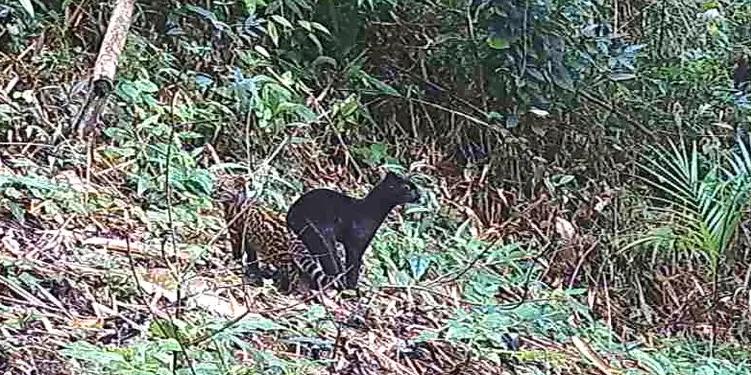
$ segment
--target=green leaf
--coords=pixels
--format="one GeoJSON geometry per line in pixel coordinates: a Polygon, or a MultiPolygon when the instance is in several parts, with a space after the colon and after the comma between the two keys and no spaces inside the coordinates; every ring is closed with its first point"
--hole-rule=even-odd
{"type": "Polygon", "coordinates": [[[337,61],[335,59],[328,56],[319,56],[313,61],[312,66],[316,67],[320,65],[329,65],[335,69],[337,65],[337,61]]]}
{"type": "Polygon", "coordinates": [[[303,20],[299,20],[298,23],[302,28],[309,32],[311,32],[313,31],[311,23],[308,21],[303,20]]]}
{"type": "Polygon", "coordinates": [[[610,75],[610,79],[614,81],[621,81],[634,79],[636,78],[636,74],[622,73],[615,73],[610,75]]]}
{"type": "Polygon", "coordinates": [[[28,14],[33,18],[35,15],[35,13],[31,0],[19,0],[19,1],[21,5],[28,14]]]}
{"type": "Polygon", "coordinates": [[[487,38],[487,43],[491,48],[500,50],[502,49],[506,49],[510,47],[510,43],[508,40],[497,35],[492,35],[487,38]]]}
{"type": "Polygon", "coordinates": [[[255,47],[254,45],[254,50],[260,54],[262,56],[267,59],[271,57],[269,52],[264,47],[260,45],[256,45],[255,47]]]}
{"type": "Polygon", "coordinates": [[[559,63],[554,65],[551,73],[554,83],[560,87],[566,90],[574,90],[574,84],[572,79],[568,70],[564,65],[559,63]]]}
{"type": "Polygon", "coordinates": [[[76,359],[101,365],[108,365],[114,362],[126,363],[124,356],[118,353],[108,351],[104,348],[100,348],[84,341],[77,341],[66,346],[61,352],[65,356],[76,359]]]}
{"type": "Polygon", "coordinates": [[[420,280],[425,273],[428,269],[431,263],[431,259],[424,255],[415,255],[410,258],[409,262],[411,271],[414,278],[420,280]]]}
{"type": "Polygon", "coordinates": [[[154,83],[151,81],[147,79],[141,79],[135,82],[135,83],[138,89],[143,92],[150,93],[154,93],[159,91],[159,87],[154,83]]]}
{"type": "Polygon", "coordinates": [[[461,323],[455,322],[451,322],[448,329],[446,333],[446,338],[450,340],[461,340],[474,338],[476,334],[475,330],[471,329],[468,325],[461,323]]]}
{"type": "Polygon", "coordinates": [[[20,205],[15,202],[11,201],[6,203],[10,209],[12,215],[16,220],[17,221],[22,224],[25,222],[25,214],[26,210],[20,205]]]}
{"type": "Polygon", "coordinates": [[[146,128],[150,126],[158,123],[160,115],[159,114],[155,114],[146,118],[144,121],[137,125],[137,128],[142,129],[146,128]]]}
{"type": "Polygon", "coordinates": [[[257,6],[256,5],[257,2],[253,0],[244,0],[244,2],[245,10],[246,10],[248,14],[255,14],[257,6]]]}
{"type": "Polygon", "coordinates": [[[275,23],[269,22],[267,25],[267,33],[271,39],[274,45],[278,47],[279,41],[279,34],[277,28],[276,29],[275,23]]]}
{"type": "Polygon", "coordinates": [[[565,294],[572,296],[583,295],[587,293],[587,289],[585,288],[571,288],[565,290],[565,294]]]}
{"type": "Polygon", "coordinates": [[[130,102],[134,102],[138,99],[139,91],[135,85],[130,82],[124,81],[118,87],[117,93],[125,100],[130,102]]]}
{"type": "Polygon", "coordinates": [[[319,30],[328,35],[331,35],[330,31],[324,26],[321,24],[316,22],[312,22],[312,27],[318,30],[319,30]]]}
{"type": "Polygon", "coordinates": [[[326,315],[327,314],[326,310],[323,306],[316,304],[317,305],[312,305],[306,313],[307,317],[312,320],[317,319],[323,319],[326,315]]]}
{"type": "Polygon", "coordinates": [[[359,108],[359,103],[351,97],[346,98],[344,102],[337,106],[336,107],[337,112],[343,117],[348,117],[355,113],[359,108]]]}
{"type": "Polygon", "coordinates": [[[49,180],[45,178],[37,176],[20,176],[14,178],[15,182],[20,184],[28,188],[32,189],[36,189],[48,191],[60,191],[62,188],[49,180]]]}
{"type": "Polygon", "coordinates": [[[487,119],[490,121],[502,121],[504,118],[505,117],[501,114],[497,112],[493,111],[487,113],[487,119]]]}
{"type": "Polygon", "coordinates": [[[178,352],[182,349],[179,342],[173,338],[171,338],[167,339],[159,340],[158,343],[159,351],[162,352],[178,352]]]}
{"type": "Polygon", "coordinates": [[[363,74],[363,77],[367,83],[373,86],[384,94],[394,96],[400,97],[402,95],[398,91],[389,85],[367,74],[363,74]]]}
{"type": "Polygon", "coordinates": [[[307,36],[316,46],[318,53],[321,54],[323,53],[323,49],[322,45],[319,40],[317,36],[312,33],[308,33],[307,36]]]}
{"type": "Polygon", "coordinates": [[[561,176],[556,185],[557,186],[562,186],[566,185],[575,180],[575,177],[572,175],[564,175],[562,176],[561,176]]]}
{"type": "Polygon", "coordinates": [[[660,375],[667,375],[668,373],[662,365],[654,358],[643,351],[637,349],[629,352],[632,358],[634,358],[640,365],[649,370],[651,374],[660,375]]]}
{"type": "Polygon", "coordinates": [[[151,182],[149,177],[142,176],[138,176],[137,181],[137,188],[136,192],[138,197],[142,197],[147,190],[151,187],[151,182]]]}
{"type": "Polygon", "coordinates": [[[512,129],[519,125],[519,118],[514,114],[509,114],[506,118],[506,124],[505,124],[507,129],[512,129]]]}
{"type": "Polygon", "coordinates": [[[283,27],[291,29],[293,26],[287,19],[279,15],[272,15],[271,18],[273,21],[283,26],[283,27]]]}
{"type": "Polygon", "coordinates": [[[166,319],[159,319],[151,322],[148,329],[151,334],[156,337],[161,338],[173,338],[177,337],[179,329],[177,325],[166,319]]]}
{"type": "Polygon", "coordinates": [[[214,25],[218,24],[218,20],[215,14],[211,11],[206,9],[199,6],[188,4],[189,5],[185,5],[185,8],[191,11],[192,11],[208,20],[214,25]]]}
{"type": "Polygon", "coordinates": [[[434,340],[438,339],[439,335],[439,331],[429,330],[425,330],[421,332],[414,338],[415,343],[416,342],[422,342],[434,340]]]}

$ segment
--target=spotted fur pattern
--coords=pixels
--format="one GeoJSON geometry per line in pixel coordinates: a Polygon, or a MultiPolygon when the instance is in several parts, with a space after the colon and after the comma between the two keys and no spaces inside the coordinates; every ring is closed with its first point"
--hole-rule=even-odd
{"type": "Polygon", "coordinates": [[[295,281],[301,271],[318,290],[329,285],[338,289],[342,289],[344,281],[337,277],[326,274],[320,264],[309,252],[305,244],[288,229],[284,216],[247,198],[244,191],[234,193],[228,192],[224,194],[224,212],[225,218],[229,224],[229,233],[232,244],[232,252],[235,259],[246,261],[246,271],[249,276],[258,276],[261,271],[259,264],[272,265],[276,268],[279,274],[279,288],[285,291],[289,291],[291,281],[295,281]]]}

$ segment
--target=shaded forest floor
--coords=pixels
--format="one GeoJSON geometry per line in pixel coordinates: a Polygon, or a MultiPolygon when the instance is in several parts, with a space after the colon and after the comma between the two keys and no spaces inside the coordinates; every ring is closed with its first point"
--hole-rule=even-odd
{"type": "Polygon", "coordinates": [[[527,263],[530,257],[517,246],[482,242],[467,234],[425,237],[426,244],[409,244],[409,221],[400,226],[390,220],[373,246],[380,259],[369,259],[366,269],[390,267],[378,264],[408,254],[405,247],[432,248],[457,246],[455,257],[461,257],[446,274],[434,275],[433,268],[410,259],[410,271],[395,266],[383,274],[374,273],[380,283],[361,286],[362,296],[329,293],[324,304],[314,302],[312,293],[281,296],[271,284],[255,288],[241,285],[239,265],[230,259],[227,245],[219,235],[224,224],[218,210],[177,205],[171,209],[143,208],[131,200],[127,187],[80,179],[79,175],[97,176],[108,170],[93,163],[90,169],[54,171],[42,165],[32,152],[6,150],[3,155],[2,176],[6,194],[2,223],[2,287],[3,369],[12,373],[88,373],[85,363],[92,360],[110,371],[151,367],[161,362],[172,350],[184,350],[195,366],[208,358],[222,357],[212,349],[219,343],[226,344],[229,352],[223,354],[238,359],[231,367],[247,366],[258,370],[278,367],[302,373],[325,372],[327,366],[337,373],[445,373],[458,370],[470,373],[502,373],[529,367],[528,373],[596,373],[589,361],[599,356],[578,350],[588,347],[582,339],[566,343],[556,338],[528,332],[519,323],[537,321],[542,314],[549,315],[551,327],[569,327],[568,319],[589,320],[585,309],[567,291],[553,290],[533,282],[526,303],[516,303],[523,295],[524,274],[520,274],[507,296],[496,295],[503,279],[493,263],[527,263]],[[186,330],[183,345],[177,345],[168,327],[174,324],[186,330]],[[422,282],[410,281],[409,271],[431,275],[422,282]],[[177,229],[175,236],[165,231],[171,225],[177,229]],[[241,318],[225,328],[224,320],[241,318]],[[463,288],[487,288],[467,293],[463,288]],[[492,268],[484,273],[471,268],[492,268]],[[475,281],[463,286],[465,278],[475,281]]]}

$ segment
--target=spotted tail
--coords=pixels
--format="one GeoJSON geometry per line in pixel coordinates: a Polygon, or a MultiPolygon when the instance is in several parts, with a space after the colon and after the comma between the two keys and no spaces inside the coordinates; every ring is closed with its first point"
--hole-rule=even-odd
{"type": "Polygon", "coordinates": [[[302,240],[295,239],[290,242],[290,252],[293,256],[293,260],[295,264],[302,272],[308,276],[314,285],[320,291],[323,287],[332,286],[337,290],[341,290],[345,288],[344,279],[338,275],[334,276],[326,274],[319,262],[315,259],[314,255],[310,254],[302,240]]]}

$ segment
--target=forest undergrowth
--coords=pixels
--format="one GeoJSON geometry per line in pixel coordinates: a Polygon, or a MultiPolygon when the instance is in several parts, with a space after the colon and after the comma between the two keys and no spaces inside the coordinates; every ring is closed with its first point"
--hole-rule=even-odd
{"type": "Polygon", "coordinates": [[[733,63],[740,67],[751,8],[741,2],[658,5],[636,1],[605,5],[586,1],[390,2],[280,0],[276,1],[138,3],[111,95],[89,107],[88,82],[114,1],[12,2],[0,11],[0,374],[748,374],[749,270],[746,235],[749,153],[744,141],[745,97],[733,89],[733,63]],[[283,213],[302,192],[323,186],[361,197],[389,170],[409,175],[421,190],[421,200],[392,212],[367,251],[359,291],[280,294],[269,280],[260,288],[242,284],[241,265],[231,257],[224,218],[214,197],[217,178],[244,174],[263,203],[283,213]]]}

